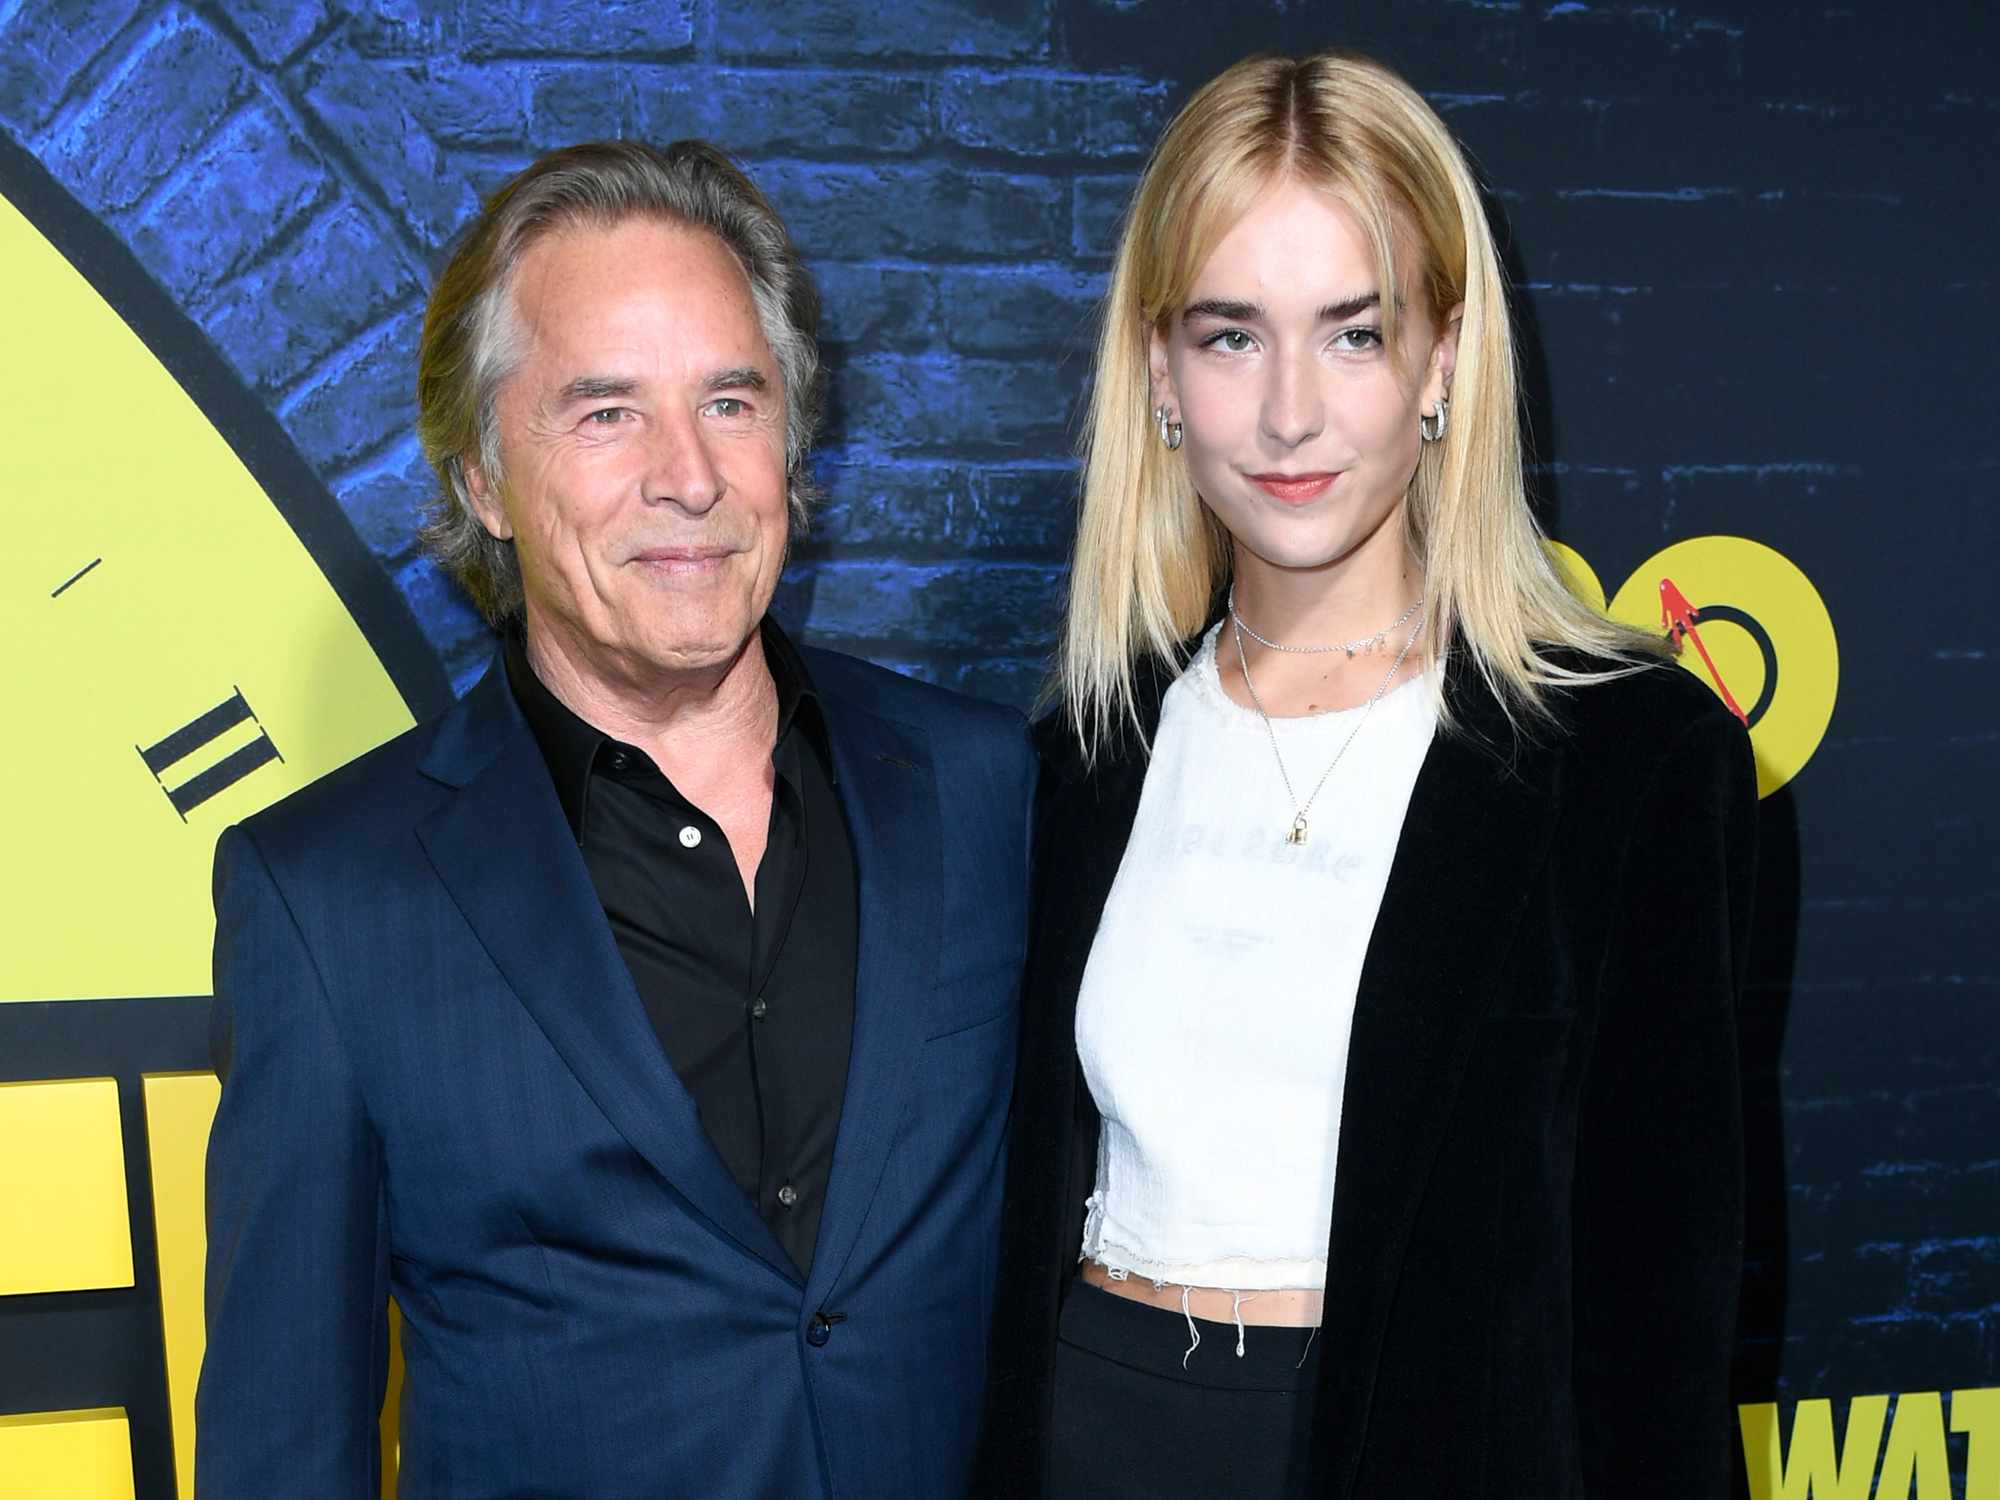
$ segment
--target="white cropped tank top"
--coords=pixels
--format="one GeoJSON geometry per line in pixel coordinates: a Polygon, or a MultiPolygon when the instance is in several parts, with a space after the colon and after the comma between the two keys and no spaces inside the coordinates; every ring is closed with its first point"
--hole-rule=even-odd
{"type": "MultiPolygon", "coordinates": [[[[1262,718],[1225,697],[1215,668],[1216,630],[1167,692],[1134,824],[1087,963],[1077,1006],[1076,1037],[1082,1068],[1102,1121],[1094,1189],[1088,1201],[1081,1257],[1154,1282],[1238,1290],[1323,1289],[1349,1036],[1358,980],[1415,780],[1437,725],[1431,682],[1414,678],[1383,697],[1314,801],[1306,844],[1285,843],[1293,815],[1262,718]]],[[[1354,727],[1359,710],[1272,721],[1293,783],[1304,796],[1354,727]]]]}

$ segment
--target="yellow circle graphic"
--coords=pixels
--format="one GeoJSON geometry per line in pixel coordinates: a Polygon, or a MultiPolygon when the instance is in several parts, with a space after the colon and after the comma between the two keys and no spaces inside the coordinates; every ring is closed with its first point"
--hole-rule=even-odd
{"type": "Polygon", "coordinates": [[[1708,536],[1675,543],[1643,562],[1608,603],[1610,616],[1676,638],[1682,666],[1704,680],[1748,728],[1755,753],[1760,796],[1767,796],[1792,779],[1816,751],[1830,721],[1838,689],[1838,650],[1831,617],[1811,581],[1783,555],[1760,543],[1739,537],[1708,536]]]}

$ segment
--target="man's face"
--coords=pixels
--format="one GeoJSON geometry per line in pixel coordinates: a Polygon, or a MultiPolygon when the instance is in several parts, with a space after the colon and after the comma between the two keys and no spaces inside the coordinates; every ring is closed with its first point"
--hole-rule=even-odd
{"type": "Polygon", "coordinates": [[[496,491],[473,465],[467,483],[480,518],[493,535],[514,540],[523,578],[530,637],[603,685],[645,691],[675,675],[727,668],[759,624],[779,579],[787,541],[786,408],[782,376],[757,320],[746,275],[727,248],[708,232],[650,220],[630,220],[613,228],[560,230],[537,241],[520,262],[512,293],[526,353],[499,391],[497,415],[504,481],[496,491]]]}

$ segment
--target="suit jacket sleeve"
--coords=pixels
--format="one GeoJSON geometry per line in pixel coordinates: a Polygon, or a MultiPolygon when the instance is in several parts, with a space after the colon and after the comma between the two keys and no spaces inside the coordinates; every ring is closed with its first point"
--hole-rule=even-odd
{"type": "Polygon", "coordinates": [[[381,1149],[335,1026],[315,958],[253,837],[239,827],[223,834],[215,863],[216,942],[211,1046],[222,1088],[207,1157],[206,1354],[197,1392],[197,1487],[204,1500],[283,1495],[361,1500],[379,1494],[378,1419],[386,1375],[387,1246],[381,1149]]]}
{"type": "Polygon", "coordinates": [[[1750,750],[1740,724],[1718,712],[1697,715],[1680,733],[1641,794],[1626,851],[1602,982],[1600,1018],[1586,1065],[1578,1131],[1574,1226],[1575,1394],[1585,1494],[1631,1500],[1727,1496],[1731,1447],[1728,1383],[1742,1251],[1742,1126],[1735,1021],[1743,978],[1753,874],[1756,790],[1750,750]]]}

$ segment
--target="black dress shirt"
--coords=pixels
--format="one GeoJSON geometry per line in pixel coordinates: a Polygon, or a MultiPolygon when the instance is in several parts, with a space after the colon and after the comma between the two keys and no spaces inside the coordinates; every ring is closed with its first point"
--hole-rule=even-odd
{"type": "Polygon", "coordinates": [[[720,825],[680,794],[644,751],[611,738],[572,713],[535,676],[519,629],[509,635],[505,656],[508,681],[540,747],[616,941],[669,1062],[688,1090],[718,1155],[802,1273],[809,1267],[822,1214],[840,1117],[852,1034],[857,936],[857,884],[849,835],[835,790],[832,759],[820,706],[796,649],[768,618],[760,634],[778,698],[774,788],[766,848],[756,872],[754,914],[720,825]]]}

